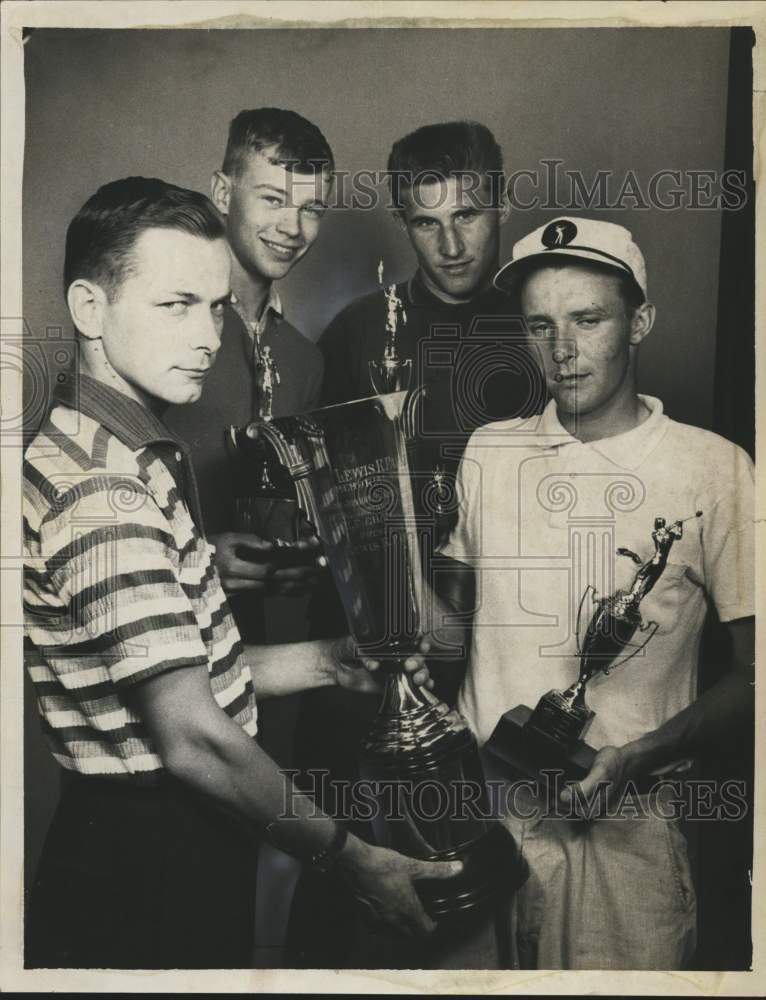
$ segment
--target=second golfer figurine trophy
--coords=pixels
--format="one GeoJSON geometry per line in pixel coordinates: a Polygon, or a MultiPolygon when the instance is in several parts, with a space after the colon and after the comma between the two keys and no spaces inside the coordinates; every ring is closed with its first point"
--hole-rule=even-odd
{"type": "Polygon", "coordinates": [[[393,284],[387,287],[383,286],[383,262],[381,259],[378,269],[378,279],[385,296],[387,308],[385,345],[382,357],[378,360],[369,360],[369,370],[372,387],[375,394],[385,394],[409,389],[412,378],[412,360],[400,358],[397,347],[397,331],[400,321],[403,326],[407,323],[406,312],[393,284]]]}
{"type": "MultiPolygon", "coordinates": [[[[585,703],[586,684],[599,674],[608,675],[614,667],[625,663],[641,652],[657,630],[657,623],[643,621],[639,605],[663,574],[672,545],[683,536],[683,519],[668,525],[663,517],[656,517],[652,534],[655,550],[653,556],[644,563],[633,551],[619,547],[617,553],[630,559],[639,566],[631,586],[608,597],[598,598],[593,587],[586,588],[579,605],[576,628],[579,677],[566,691],[552,690],[542,696],[534,710],[524,705],[516,706],[501,717],[485,749],[502,760],[516,772],[527,777],[537,777],[543,769],[561,772],[566,780],[579,780],[590,771],[596,751],[582,739],[595,714],[585,703]],[[596,607],[585,632],[581,638],[581,619],[586,599],[590,593],[596,607]],[[637,633],[644,637],[637,646],[631,642],[637,633]]],[[[700,517],[702,512],[698,511],[691,517],[700,517]]]]}

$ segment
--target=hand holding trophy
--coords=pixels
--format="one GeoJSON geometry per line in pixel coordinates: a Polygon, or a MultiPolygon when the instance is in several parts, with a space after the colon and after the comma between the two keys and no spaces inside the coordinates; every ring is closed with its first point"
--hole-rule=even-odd
{"type": "Polygon", "coordinates": [[[522,704],[503,714],[485,748],[525,777],[537,777],[542,770],[562,771],[566,780],[580,780],[590,771],[597,752],[581,739],[595,714],[585,703],[586,683],[599,674],[608,675],[619,657],[629,648],[630,653],[621,660],[622,665],[641,652],[657,630],[656,622],[643,622],[639,606],[663,573],[673,544],[682,537],[684,521],[703,515],[701,510],[688,518],[667,525],[663,517],[656,517],[652,537],[656,551],[645,563],[632,551],[620,547],[616,553],[627,557],[640,566],[629,589],[619,590],[612,596],[598,598],[593,587],[587,587],[579,604],[576,629],[580,665],[578,678],[565,692],[553,690],[542,696],[534,710],[522,704]],[[589,593],[593,599],[595,609],[581,642],[581,619],[584,605],[589,593]],[[637,632],[644,636],[643,641],[635,646],[631,641],[637,632]]]}

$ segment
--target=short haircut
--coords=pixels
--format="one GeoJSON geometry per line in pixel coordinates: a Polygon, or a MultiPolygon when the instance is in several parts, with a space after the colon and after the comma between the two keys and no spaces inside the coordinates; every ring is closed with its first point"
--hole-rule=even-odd
{"type": "Polygon", "coordinates": [[[222,167],[223,172],[229,176],[238,176],[243,171],[248,153],[260,152],[276,146],[276,154],[271,160],[291,172],[313,174],[323,172],[331,173],[334,169],[334,157],[328,142],[318,127],[297,113],[289,110],[268,107],[241,111],[230,123],[228,140],[222,167]]]}
{"type": "Polygon", "coordinates": [[[134,245],[144,231],[154,228],[174,229],[210,240],[225,238],[223,223],[211,202],[202,194],[176,186],[155,178],[129,177],[103,185],[86,202],[71,221],[67,230],[64,272],[64,292],[76,279],[86,279],[100,285],[113,301],[120,285],[132,268],[134,245]]]}
{"type": "Polygon", "coordinates": [[[626,315],[630,318],[636,310],[647,301],[644,293],[632,275],[618,268],[592,260],[570,256],[551,256],[547,258],[531,258],[525,268],[523,260],[519,265],[519,273],[514,286],[516,301],[520,312],[521,295],[525,283],[529,276],[539,270],[545,269],[560,270],[572,267],[617,278],[619,293],[625,308],[626,315]]]}
{"type": "Polygon", "coordinates": [[[491,179],[492,205],[498,204],[503,184],[503,161],[502,152],[489,127],[474,121],[454,121],[423,126],[395,142],[388,158],[388,172],[393,205],[402,209],[401,194],[403,189],[413,187],[420,179],[430,182],[473,173],[491,179]]]}

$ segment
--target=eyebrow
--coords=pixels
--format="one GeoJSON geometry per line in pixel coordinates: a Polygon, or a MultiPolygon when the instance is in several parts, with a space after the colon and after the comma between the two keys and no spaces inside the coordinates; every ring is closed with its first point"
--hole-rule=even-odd
{"type": "MultiPolygon", "coordinates": [[[[204,300],[195,293],[186,291],[175,291],[160,297],[165,300],[172,298],[184,299],[188,304],[199,304],[204,300]]],[[[231,300],[231,289],[224,294],[213,300],[213,304],[226,303],[231,300]]]]}
{"type": "MultiPolygon", "coordinates": [[[[253,185],[253,189],[256,190],[267,189],[286,198],[288,197],[288,193],[286,189],[267,183],[261,183],[263,184],[253,185]]],[[[327,203],[321,199],[316,198],[306,203],[318,206],[324,209],[328,207],[327,203]]]]}
{"type": "Polygon", "coordinates": [[[267,183],[263,183],[252,186],[254,190],[267,189],[272,191],[278,194],[286,197],[287,193],[286,189],[267,183]]]}
{"type": "Polygon", "coordinates": [[[545,314],[541,314],[529,314],[525,316],[526,322],[539,321],[550,321],[550,317],[545,314]]]}
{"type": "MultiPolygon", "coordinates": [[[[594,306],[568,312],[568,315],[575,318],[579,318],[584,316],[596,314],[603,315],[608,315],[608,311],[598,306],[594,306]]],[[[527,322],[536,321],[552,321],[552,317],[549,314],[539,313],[525,315],[527,322]]]]}
{"type": "Polygon", "coordinates": [[[422,214],[417,214],[417,213],[409,217],[409,222],[424,221],[429,221],[438,222],[439,220],[431,216],[422,214]]]}

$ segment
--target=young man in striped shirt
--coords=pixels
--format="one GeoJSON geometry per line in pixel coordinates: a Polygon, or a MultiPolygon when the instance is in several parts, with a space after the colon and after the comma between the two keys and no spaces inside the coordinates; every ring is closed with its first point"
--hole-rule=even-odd
{"type": "MultiPolygon", "coordinates": [[[[230,263],[221,222],[206,197],[156,180],[130,178],[103,186],[82,208],[67,230],[65,290],[80,346],[80,371],[73,390],[60,393],[25,457],[24,483],[26,656],[49,746],[63,769],[62,796],[46,842],[27,914],[27,967],[247,967],[253,942],[253,903],[257,831],[263,831],[283,848],[324,867],[334,863],[379,919],[415,934],[432,929],[413,887],[412,878],[447,877],[456,871],[451,864],[427,864],[364,843],[341,829],[294,788],[256,743],[256,698],[331,684],[365,688],[372,682],[364,669],[341,661],[330,641],[258,648],[242,646],[201,528],[193,473],[187,450],[161,423],[164,407],[198,399],[220,344],[222,313],[230,292],[230,263]]],[[[420,683],[428,679],[420,658],[408,663],[420,683]]]]}

